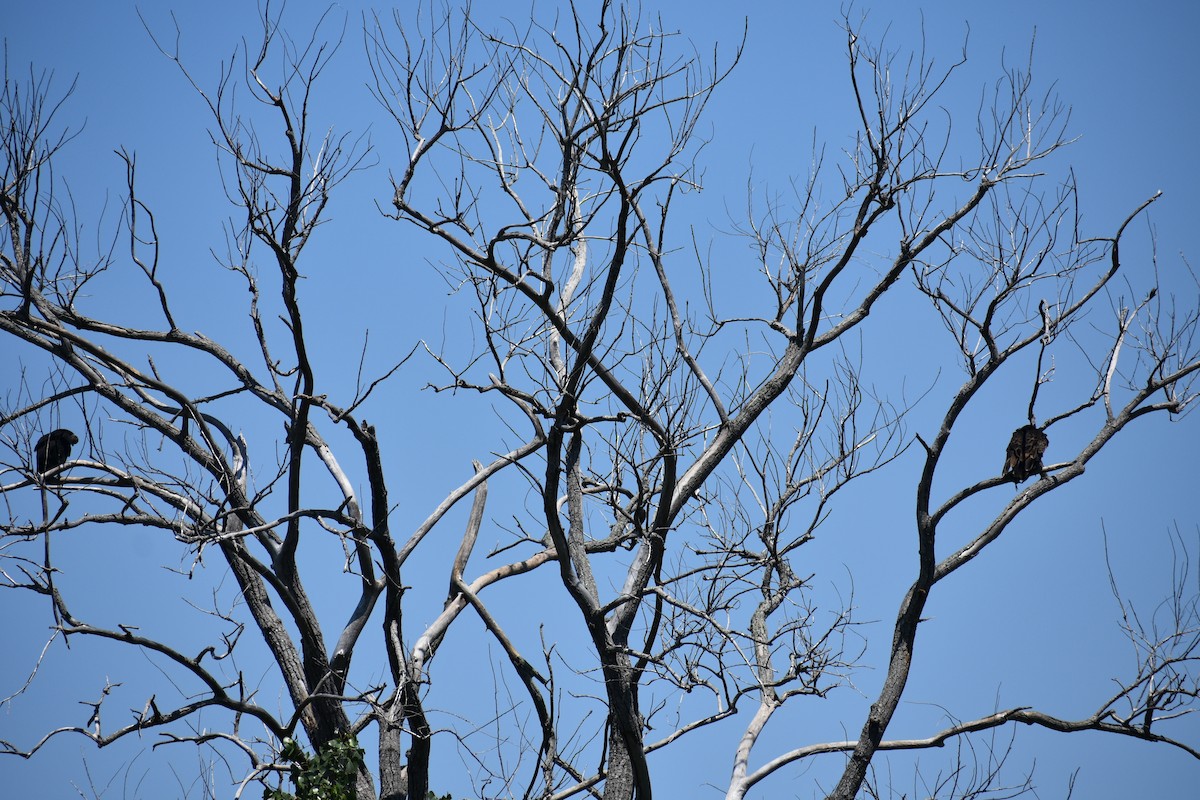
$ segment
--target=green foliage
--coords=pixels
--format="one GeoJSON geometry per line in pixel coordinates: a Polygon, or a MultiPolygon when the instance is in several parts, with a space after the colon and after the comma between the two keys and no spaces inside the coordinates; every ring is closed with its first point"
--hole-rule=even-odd
{"type": "Polygon", "coordinates": [[[363,764],[364,752],[353,735],[348,734],[329,742],[321,752],[313,756],[308,755],[296,741],[290,738],[284,740],[280,758],[291,765],[290,776],[295,788],[294,795],[280,788],[264,790],[264,800],[354,800],[357,774],[363,764]]]}

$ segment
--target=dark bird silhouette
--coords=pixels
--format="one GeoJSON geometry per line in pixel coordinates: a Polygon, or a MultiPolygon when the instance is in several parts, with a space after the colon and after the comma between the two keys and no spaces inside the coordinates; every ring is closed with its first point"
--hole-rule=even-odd
{"type": "Polygon", "coordinates": [[[72,446],[78,443],[79,439],[73,432],[67,429],[57,429],[40,437],[35,445],[36,471],[41,475],[63,465],[68,459],[72,446]]]}
{"type": "Polygon", "coordinates": [[[1049,440],[1047,435],[1033,424],[1027,424],[1015,430],[1007,447],[1007,455],[1003,470],[1004,477],[1010,478],[1017,484],[1036,474],[1044,474],[1042,458],[1048,446],[1049,440]]]}

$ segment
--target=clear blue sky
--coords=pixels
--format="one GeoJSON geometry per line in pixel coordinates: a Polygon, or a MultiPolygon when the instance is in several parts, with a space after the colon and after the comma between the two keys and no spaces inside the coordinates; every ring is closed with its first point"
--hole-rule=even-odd
{"type": "MultiPolygon", "coordinates": [[[[905,703],[890,736],[928,736],[950,715],[969,719],[998,708],[1027,703],[1063,717],[1083,717],[1131,665],[1105,571],[1102,525],[1121,585],[1149,611],[1170,576],[1174,524],[1197,555],[1199,417],[1177,424],[1154,421],[1131,432],[1091,465],[1086,476],[1029,513],[967,576],[950,581],[934,601],[905,703]]],[[[1073,108],[1070,131],[1080,139],[1052,162],[1056,169],[1073,168],[1081,191],[1084,229],[1101,236],[1158,189],[1165,194],[1132,235],[1132,251],[1149,269],[1148,229],[1157,235],[1158,267],[1168,285],[1189,292],[1182,258],[1200,259],[1200,173],[1199,4],[1172,2],[1021,3],[857,3],[868,15],[867,36],[887,31],[892,46],[918,48],[923,25],[928,52],[949,64],[967,36],[970,61],[941,102],[971,125],[982,88],[1000,74],[1002,59],[1023,64],[1036,30],[1034,74],[1073,108]]],[[[175,67],[157,52],[131,2],[0,1],[0,23],[10,71],[52,69],[58,88],[79,77],[61,120],[82,129],[59,163],[82,217],[115,213],[124,174],[114,148],[137,152],[144,196],[159,215],[174,286],[196,293],[182,326],[217,337],[237,313],[213,302],[211,248],[222,248],[225,214],[204,108],[175,67]]],[[[687,220],[704,231],[726,230],[744,207],[746,182],[784,189],[788,175],[805,176],[814,138],[836,153],[852,131],[839,2],[672,2],[646,3],[705,52],[714,42],[731,51],[748,15],[749,29],[744,59],[708,108],[705,192],[687,220]]],[[[381,167],[354,177],[332,210],[329,234],[309,257],[330,267],[302,290],[332,312],[314,325],[326,344],[318,356],[326,375],[342,372],[352,382],[363,329],[371,327],[372,342],[399,341],[405,352],[420,336],[435,341],[451,319],[444,283],[430,270],[409,270],[402,286],[392,267],[416,245],[393,225],[379,224],[375,201],[388,199],[387,169],[398,163],[398,141],[366,91],[359,22],[365,3],[336,3],[328,31],[347,25],[345,41],[319,97],[320,111],[343,131],[369,132],[381,167]]],[[[1035,780],[1042,798],[1063,797],[1071,771],[1080,766],[1076,798],[1186,797],[1200,784],[1200,764],[1173,750],[1092,734],[1065,736],[1021,728],[1012,760],[1018,770],[1037,761],[1035,780]]],[[[136,743],[103,753],[79,738],[61,739],[29,763],[0,758],[0,795],[68,799],[91,779],[106,797],[170,797],[188,794],[197,761],[185,745],[174,750],[176,780],[136,743]]],[[[864,635],[888,638],[897,601],[912,576],[893,567],[910,554],[911,481],[892,473],[853,524],[870,533],[872,545],[852,553],[812,548],[853,578],[862,619],[882,620],[864,635]]],[[[67,564],[98,575],[100,612],[122,622],[133,607],[146,627],[166,626],[182,606],[167,596],[179,584],[157,568],[187,566],[173,544],[130,532],[112,541],[79,541],[67,564]]],[[[94,698],[105,679],[134,680],[146,664],[104,661],[111,653],[99,647],[84,660],[55,646],[32,691],[0,709],[0,737],[25,744],[46,727],[79,721],[79,701],[94,698]]],[[[464,475],[493,419],[460,414],[453,442],[437,424],[413,429],[380,417],[380,431],[426,458],[394,465],[404,521],[419,520],[464,475]]],[[[152,30],[173,39],[168,8],[176,5],[182,55],[206,90],[243,35],[253,40],[257,23],[253,2],[144,3],[142,13],[152,30]]],[[[0,696],[13,691],[33,664],[47,623],[0,594],[10,646],[0,665],[0,696]]],[[[706,781],[724,783],[735,727],[706,738],[676,764],[689,779],[707,761],[718,764],[706,781]]],[[[938,377],[913,349],[880,342],[877,356],[894,358],[918,394],[938,377]]],[[[832,713],[804,730],[772,730],[778,749],[845,736],[832,713]]],[[[973,460],[968,437],[960,452],[965,482],[999,470],[1002,448],[973,460]]],[[[0,389],[14,390],[20,365],[41,365],[0,341],[0,389]]],[[[786,772],[762,785],[760,797],[810,796],[811,784],[786,772]]],[[[287,18],[299,37],[325,4],[292,1],[287,18]]],[[[444,399],[411,392],[404,399],[413,413],[446,414],[444,399]]],[[[1021,417],[996,396],[992,410],[1004,430],[1021,417]]],[[[419,370],[405,377],[407,392],[430,378],[419,370]]],[[[692,785],[678,797],[717,796],[692,785]]],[[[82,606],[88,581],[80,577],[75,595],[82,606]]],[[[437,784],[436,789],[466,795],[467,787],[437,784]]],[[[1190,723],[1190,741],[1200,742],[1200,724],[1190,723]]],[[[937,750],[920,756],[929,765],[944,754],[937,750]]]]}

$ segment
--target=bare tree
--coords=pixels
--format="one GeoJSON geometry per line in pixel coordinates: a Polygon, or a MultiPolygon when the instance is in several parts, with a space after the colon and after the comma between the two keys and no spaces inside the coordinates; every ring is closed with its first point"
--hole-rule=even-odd
{"type": "MultiPolygon", "coordinates": [[[[151,655],[188,687],[141,697],[142,710],[115,726],[102,714],[108,686],[84,722],[53,728],[39,742],[0,742],[5,753],[32,758],[51,738],[74,732],[102,745],[149,733],[242,759],[234,780],[271,786],[305,757],[375,741],[370,758],[346,761],[358,797],[424,797],[447,780],[429,771],[434,746],[453,737],[473,755],[480,796],[651,798],[653,754],[717,725],[740,730],[725,795],[736,799],[791,764],[833,756],[845,764],[831,798],[881,795],[871,771],[882,753],[957,745],[960,765],[986,732],[992,753],[1007,753],[998,730],[1020,722],[1065,732],[1102,731],[1167,744],[1200,759],[1200,744],[1177,740],[1163,722],[1190,712],[1197,693],[1197,602],[1178,581],[1169,630],[1148,630],[1131,609],[1123,624],[1140,652],[1139,670],[1080,721],[1023,706],[953,723],[918,740],[885,738],[908,680],[925,606],[941,581],[971,565],[1031,504],[1082,476],[1089,461],[1142,415],[1185,413],[1200,369],[1197,306],[1124,269],[1122,237],[1158,196],[1131,203],[1128,220],[1102,236],[1080,230],[1073,182],[1047,178],[1043,162],[1069,143],[1065,107],[1035,89],[1027,66],[1001,75],[967,138],[931,110],[962,60],[943,72],[866,42],[847,18],[848,85],[860,117],[856,145],[830,167],[819,150],[792,203],[752,197],[737,234],[750,246],[742,263],[712,263],[697,244],[711,235],[675,221],[701,181],[703,112],[742,52],[703,54],[639,8],[607,2],[495,31],[445,8],[365,20],[370,90],[404,147],[383,152],[317,118],[315,99],[340,40],[292,40],[278,18],[264,13],[261,36],[225,65],[215,88],[194,81],[173,46],[162,46],[208,108],[233,215],[222,265],[248,291],[242,330],[187,332],[149,200],[139,193],[135,155],[120,151],[128,175],[118,246],[87,260],[53,160],[71,137],[59,120],[68,91],[6,73],[0,120],[3,143],[0,328],[11,343],[45,355],[47,391],[13,387],[2,415],[11,460],[0,492],[11,498],[41,487],[48,501],[37,519],[6,503],[3,588],[43,596],[55,640],[104,639],[151,655]],[[382,216],[441,248],[440,272],[471,311],[470,341],[405,346],[353,388],[323,380],[313,322],[332,310],[302,291],[313,240],[340,185],[379,158],[392,177],[382,216]],[[780,713],[867,680],[852,596],[830,603],[813,580],[822,566],[797,556],[840,512],[858,478],[915,465],[915,522],[898,523],[918,559],[897,611],[883,676],[856,739],[811,742],[798,730],[791,749],[764,752],[763,734],[780,713]],[[214,638],[198,648],[182,632],[144,633],[135,619],[101,624],[70,600],[55,554],[86,532],[122,526],[152,531],[177,542],[190,576],[232,575],[239,603],[210,609],[214,638]],[[497,418],[470,471],[408,529],[397,525],[395,463],[422,455],[400,453],[363,417],[394,413],[397,377],[416,353],[440,375],[429,385],[448,409],[433,425],[454,426],[453,394],[486,397],[497,418]],[[854,342],[886,334],[871,313],[894,296],[945,325],[961,377],[930,427],[909,431],[911,404],[890,401],[854,342]],[[1021,467],[967,482],[944,466],[950,438],[986,384],[1028,390],[1021,437],[1041,445],[1021,467]],[[462,687],[431,670],[460,619],[478,619],[484,631],[453,646],[483,663],[491,647],[503,654],[494,720],[451,710],[462,687]],[[69,402],[88,422],[78,451],[55,475],[34,469],[33,441],[69,402]],[[93,299],[110,270],[138,275],[153,308],[136,315],[93,299]],[[968,510],[988,515],[961,547],[938,546],[939,529],[968,510]],[[1053,358],[1089,363],[1091,384],[1054,382],[1053,358]],[[341,617],[318,614],[315,587],[338,586],[341,617]],[[541,618],[540,607],[569,598],[572,624],[541,618]],[[274,671],[256,682],[244,669],[264,648],[274,671]],[[722,295],[723,272],[756,289],[733,300],[722,295]],[[556,575],[556,597],[529,600],[543,573],[556,575]],[[1055,441],[1067,424],[1086,432],[1077,448],[1055,441]],[[334,542],[344,558],[307,559],[334,542]],[[483,748],[473,736],[490,725],[496,741],[483,748]],[[485,556],[476,550],[484,532],[496,543],[485,556]]],[[[933,780],[956,798],[1022,792],[995,768],[933,780]]]]}

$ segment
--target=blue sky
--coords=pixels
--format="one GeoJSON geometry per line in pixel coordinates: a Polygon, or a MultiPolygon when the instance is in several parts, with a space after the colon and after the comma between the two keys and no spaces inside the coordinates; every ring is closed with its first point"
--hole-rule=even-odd
{"type": "MultiPolygon", "coordinates": [[[[967,573],[949,581],[931,603],[914,676],[891,735],[927,736],[950,715],[966,719],[1009,705],[1030,704],[1064,717],[1083,717],[1131,665],[1107,579],[1102,532],[1120,585],[1149,613],[1169,579],[1175,525],[1198,559],[1195,454],[1200,421],[1194,414],[1179,423],[1141,422],[1093,463],[1082,479],[1035,508],[967,573]]],[[[939,64],[950,64],[966,39],[970,60],[940,101],[970,126],[982,92],[1008,63],[1024,64],[1035,32],[1034,75],[1072,108],[1070,133],[1080,138],[1050,162],[1063,177],[1072,169],[1080,187],[1083,229],[1103,236],[1156,190],[1164,195],[1131,232],[1130,260],[1149,270],[1152,232],[1162,280],[1194,304],[1197,295],[1183,265],[1200,251],[1196,176],[1200,174],[1198,6],[1177,2],[1076,4],[927,2],[856,4],[850,15],[867,14],[866,33],[899,48],[926,48],[939,64]]],[[[225,284],[209,252],[223,248],[224,201],[204,107],[176,68],[157,51],[131,2],[0,2],[10,71],[51,69],[60,90],[79,77],[60,119],[79,131],[58,164],[84,222],[117,212],[124,172],[114,148],[137,152],[142,195],[158,215],[172,287],[187,297],[181,327],[203,331],[241,349],[239,304],[221,304],[225,284]]],[[[705,190],[686,210],[686,222],[716,239],[745,209],[746,191],[781,191],[808,170],[814,140],[834,154],[849,145],[853,125],[838,2],[674,3],[646,4],[705,53],[715,43],[728,54],[749,18],[745,55],[706,113],[705,190]]],[[[329,233],[313,243],[312,262],[323,266],[302,289],[315,308],[312,331],[324,343],[317,356],[327,380],[353,382],[365,329],[374,347],[409,349],[421,338],[455,347],[459,306],[435,271],[406,265],[439,257],[395,225],[382,223],[375,202],[388,200],[387,170],[400,162],[400,144],[365,88],[359,20],[366,3],[336,4],[325,25],[331,36],[346,25],[346,38],[318,97],[318,113],[342,130],[370,135],[376,168],[353,175],[330,210],[329,233]]],[[[487,406],[417,391],[434,376],[427,364],[404,375],[398,392],[406,414],[372,419],[401,452],[422,455],[392,464],[402,528],[423,518],[444,493],[468,474],[470,459],[498,446],[487,406]],[[452,439],[439,424],[411,426],[408,414],[436,421],[455,414],[452,439]]],[[[1092,734],[1066,736],[1022,728],[1012,760],[1017,771],[1036,762],[1040,798],[1062,797],[1077,766],[1076,798],[1183,796],[1200,782],[1200,765],[1178,751],[1092,734]]],[[[908,557],[913,471],[866,480],[857,515],[836,522],[863,544],[847,549],[834,534],[813,545],[831,593],[853,588],[871,639],[888,638],[895,607],[912,576],[894,566],[908,557]]],[[[173,544],[135,530],[101,541],[79,536],[61,551],[76,600],[115,620],[135,611],[147,629],[170,629],[174,614],[188,614],[171,569],[191,563],[173,544]]],[[[187,795],[198,761],[180,746],[169,769],[140,742],[99,753],[83,739],[61,739],[30,762],[0,759],[0,776],[17,797],[68,798],[91,779],[109,797],[187,795]]],[[[67,653],[56,644],[30,692],[0,709],[0,737],[26,743],[47,726],[72,723],[106,679],[131,681],[155,671],[144,663],[111,662],[104,647],[67,653]]],[[[170,5],[179,24],[181,53],[201,88],[214,86],[220,64],[257,25],[253,4],[228,1],[202,4],[145,3],[141,14],[154,33],[173,41],[170,5]]],[[[869,358],[895,365],[885,377],[916,395],[934,386],[931,414],[940,413],[936,392],[957,385],[904,336],[864,343],[869,358]]],[[[11,692],[32,666],[47,620],[2,594],[12,645],[0,668],[0,696],[11,692]]],[[[769,733],[778,749],[857,733],[863,696],[845,696],[814,716],[769,733]]],[[[722,765],[704,780],[723,783],[735,727],[700,737],[667,765],[687,777],[705,760],[722,765]]],[[[964,436],[954,453],[965,483],[996,473],[1004,451],[994,436],[964,436]]],[[[968,435],[1021,422],[1009,396],[998,390],[965,425],[968,435]]],[[[11,393],[24,366],[37,387],[43,363],[0,343],[0,382],[11,393]]],[[[761,785],[760,797],[815,796],[811,774],[787,771],[761,785]]],[[[302,33],[326,5],[291,2],[286,18],[302,33]]],[[[493,710],[485,693],[463,703],[484,718],[493,710]]],[[[443,681],[457,674],[452,649],[440,656],[443,681]]],[[[332,587],[315,600],[340,615],[339,596],[332,587]]],[[[906,331],[903,309],[883,309],[899,331],[906,331]]],[[[905,786],[910,761],[896,760],[896,784],[905,786]]],[[[78,409],[64,408],[63,424],[80,425],[78,409]]],[[[736,246],[721,241],[714,252],[736,259],[736,246]]],[[[103,288],[115,297],[124,285],[116,275],[103,288]]],[[[922,345],[938,331],[909,330],[922,345]]],[[[1191,722],[1187,739],[1200,743],[1200,724],[1191,722]]],[[[910,428],[920,433],[930,417],[915,416],[910,428]]],[[[941,752],[925,752],[921,764],[936,764],[941,752]]],[[[1065,362],[1058,380],[1067,385],[1073,375],[1065,362]]],[[[698,786],[684,796],[719,796],[698,786]]],[[[535,13],[551,14],[556,4],[538,3],[535,13]]],[[[466,796],[466,784],[437,787],[466,796]]],[[[391,355],[372,349],[375,368],[391,355]]],[[[468,682],[478,665],[461,667],[468,682]]]]}

